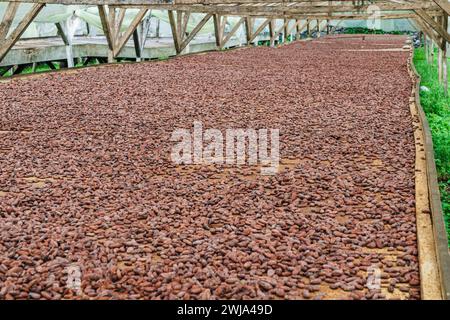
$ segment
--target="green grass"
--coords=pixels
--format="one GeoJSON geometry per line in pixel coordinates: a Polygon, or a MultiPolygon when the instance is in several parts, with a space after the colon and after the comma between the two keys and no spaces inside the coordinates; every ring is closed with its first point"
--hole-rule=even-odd
{"type": "Polygon", "coordinates": [[[420,95],[421,103],[430,125],[433,140],[436,164],[443,208],[448,236],[450,240],[450,97],[446,96],[442,85],[440,85],[438,80],[437,59],[437,50],[434,55],[435,59],[433,64],[427,64],[424,48],[417,48],[414,54],[414,63],[417,70],[421,77],[421,86],[425,86],[431,90],[428,92],[421,90],[420,95]]]}
{"type": "MultiPolygon", "coordinates": [[[[35,70],[35,73],[43,72],[52,70],[47,64],[43,63],[38,63],[35,70]]],[[[29,74],[33,73],[33,69],[32,66],[28,66],[19,74],[29,74]]],[[[87,66],[99,64],[96,60],[92,60],[87,63],[87,66]]],[[[60,63],[58,62],[54,62],[53,65],[54,65],[56,69],[62,69],[60,63]]],[[[80,62],[75,65],[75,68],[79,68],[84,67],[83,63],[80,62]]],[[[3,77],[7,77],[11,76],[10,71],[3,75],[3,77]]]]}

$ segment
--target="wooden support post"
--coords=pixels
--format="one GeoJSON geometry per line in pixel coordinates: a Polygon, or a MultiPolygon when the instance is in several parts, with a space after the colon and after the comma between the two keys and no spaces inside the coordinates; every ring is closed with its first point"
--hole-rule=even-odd
{"type": "Polygon", "coordinates": [[[141,56],[142,54],[140,42],[138,30],[136,28],[133,32],[133,40],[135,51],[136,57],[136,61],[141,61],[141,56]]]}
{"type": "Polygon", "coordinates": [[[208,13],[210,14],[206,14],[203,18],[189,34],[186,38],[181,44],[180,47],[180,51],[183,51],[190,42],[201,29],[207,22],[212,16],[212,14],[208,13]]]}
{"type": "Polygon", "coordinates": [[[148,18],[144,19],[139,25],[137,30],[138,30],[139,45],[140,51],[140,55],[141,56],[137,57],[136,61],[141,61],[147,39],[148,34],[150,29],[151,17],[151,11],[150,9],[150,14],[148,18]]]}
{"type": "Polygon", "coordinates": [[[307,27],[307,23],[305,22],[301,27],[300,24],[297,26],[297,31],[298,39],[302,38],[301,37],[301,32],[303,32],[303,30],[307,27]]]}
{"type": "MultiPolygon", "coordinates": [[[[443,60],[442,55],[443,57],[443,53],[442,46],[441,48],[443,41],[445,44],[445,40],[442,40],[442,42],[438,43],[438,79],[440,84],[444,83],[443,82],[442,73],[443,70],[442,65],[443,60]]],[[[436,22],[440,25],[442,25],[443,24],[442,19],[442,17],[436,17],[436,22]]]]}
{"type": "Polygon", "coordinates": [[[106,12],[106,9],[104,5],[98,5],[98,10],[100,19],[102,24],[102,28],[107,41],[108,47],[108,62],[110,63],[114,62],[113,52],[114,48],[114,37],[112,27],[110,23],[110,18],[106,12]]]}
{"type": "Polygon", "coordinates": [[[428,38],[425,34],[424,38],[425,54],[427,61],[428,65],[429,64],[431,63],[430,56],[430,40],[432,39],[428,39],[428,38]]]}
{"type": "MultiPolygon", "coordinates": [[[[0,61],[2,61],[5,56],[18,40],[25,31],[29,25],[37,15],[43,8],[46,5],[42,3],[35,3],[24,17],[10,34],[5,36],[5,38],[0,40],[0,61]]],[[[4,20],[3,18],[2,22],[2,26],[7,24],[3,24],[4,20]]],[[[6,31],[6,27],[2,27],[5,29],[6,31]]],[[[8,29],[9,31],[9,26],[8,29]]]]}
{"type": "Polygon", "coordinates": [[[180,48],[180,41],[177,29],[177,25],[175,19],[174,14],[172,10],[170,10],[168,11],[169,21],[171,28],[174,44],[177,56],[181,51],[180,48]]]}
{"type": "Polygon", "coordinates": [[[290,35],[290,33],[291,35],[293,31],[295,28],[296,32],[299,30],[300,20],[295,20],[294,24],[292,26],[288,27],[289,23],[284,25],[286,26],[285,28],[285,32],[290,35]]]}
{"type": "Polygon", "coordinates": [[[107,15],[109,22],[110,32],[112,44],[112,48],[108,52],[108,63],[112,63],[116,62],[115,56],[114,53],[114,49],[116,45],[117,34],[116,15],[116,9],[113,5],[108,5],[108,15],[107,15]]]}
{"type": "Polygon", "coordinates": [[[444,91],[447,96],[448,94],[448,72],[447,45],[446,45],[442,51],[442,81],[444,84],[444,91]]]}
{"type": "Polygon", "coordinates": [[[216,48],[217,50],[221,50],[222,48],[221,40],[222,40],[223,35],[221,32],[221,16],[218,14],[214,14],[213,16],[214,30],[215,34],[216,48]]]}
{"type": "Polygon", "coordinates": [[[135,31],[142,20],[146,14],[148,10],[148,9],[143,8],[145,9],[140,9],[124,33],[121,36],[119,31],[122,24],[118,24],[118,26],[116,30],[117,34],[117,38],[115,42],[115,47],[113,51],[114,53],[114,57],[117,57],[120,53],[123,48],[135,31]]]}
{"type": "Polygon", "coordinates": [[[0,40],[4,40],[7,36],[14,18],[17,12],[20,3],[14,2],[9,2],[7,7],[4,13],[2,20],[0,24],[0,40]]]}
{"type": "Polygon", "coordinates": [[[252,42],[264,29],[270,23],[270,19],[266,19],[256,30],[252,35],[250,41],[252,42]]]}
{"type": "Polygon", "coordinates": [[[63,26],[60,22],[56,23],[56,28],[57,26],[58,33],[61,37],[65,45],[66,51],[67,60],[67,64],[68,68],[73,68],[74,66],[73,43],[73,39],[77,26],[73,17],[69,17],[63,26]]]}
{"type": "MultiPolygon", "coordinates": [[[[172,11],[169,11],[169,19],[172,31],[176,53],[181,54],[182,52],[188,45],[201,29],[213,15],[210,13],[206,14],[203,18],[191,32],[187,34],[187,30],[188,16],[186,19],[186,14],[190,14],[185,12],[185,15],[179,11],[177,13],[177,17],[176,22],[172,11]]],[[[221,41],[220,37],[218,37],[219,41],[218,42],[216,38],[216,43],[219,43],[219,47],[226,42],[221,41]]]]}
{"type": "Polygon", "coordinates": [[[270,46],[273,47],[274,47],[275,43],[275,34],[276,20],[271,18],[269,26],[270,40],[270,46]]]}
{"type": "Polygon", "coordinates": [[[418,17],[419,17],[441,37],[448,42],[450,42],[450,35],[447,30],[443,28],[442,24],[440,24],[436,21],[427,13],[422,9],[418,9],[420,10],[415,10],[416,13],[418,17]]]}
{"type": "Polygon", "coordinates": [[[157,19],[157,21],[155,33],[156,38],[160,38],[160,19],[157,19]]]}
{"type": "Polygon", "coordinates": [[[316,25],[317,31],[317,36],[315,37],[320,38],[321,34],[320,25],[321,23],[319,19],[316,20],[317,27],[316,25]]]}
{"type": "MultiPolygon", "coordinates": [[[[222,49],[226,44],[237,31],[242,24],[245,23],[246,19],[245,17],[242,17],[236,24],[228,34],[221,40],[222,49]]],[[[226,19],[225,21],[222,21],[222,23],[225,23],[226,19]]],[[[249,43],[248,39],[247,37],[247,43],[249,43]]],[[[221,27],[224,28],[224,26],[221,27]]]]}
{"type": "Polygon", "coordinates": [[[245,19],[245,25],[246,37],[247,45],[250,45],[251,41],[251,37],[253,29],[253,23],[252,18],[247,16],[247,17],[243,18],[245,19]]]}
{"type": "MultiPolygon", "coordinates": [[[[448,95],[448,69],[447,48],[447,43],[448,43],[446,39],[442,39],[442,43],[441,46],[440,51],[442,51],[441,56],[441,80],[443,84],[445,94],[448,95]]],[[[442,28],[447,31],[448,29],[448,15],[444,10],[444,14],[441,18],[442,22],[442,28]]]]}
{"type": "Polygon", "coordinates": [[[326,28],[326,32],[328,36],[330,33],[330,19],[325,20],[327,21],[326,28]]]}
{"type": "Polygon", "coordinates": [[[282,33],[287,32],[287,29],[286,28],[289,23],[289,22],[290,21],[285,19],[283,24],[280,29],[275,31],[273,37],[276,38],[280,36],[278,35],[284,34],[282,33]]]}
{"type": "Polygon", "coordinates": [[[308,38],[311,38],[311,32],[310,21],[311,20],[307,19],[307,34],[308,38]]]}
{"type": "Polygon", "coordinates": [[[296,31],[295,40],[299,40],[300,38],[300,20],[296,20],[296,31]]]}
{"type": "Polygon", "coordinates": [[[188,36],[188,31],[187,31],[189,19],[190,17],[190,12],[185,12],[183,16],[183,20],[181,32],[182,33],[182,37],[187,36],[188,36]]]}
{"type": "Polygon", "coordinates": [[[431,50],[430,55],[431,65],[434,65],[435,61],[434,57],[435,53],[435,42],[432,41],[431,44],[431,50]]]}
{"type": "Polygon", "coordinates": [[[289,19],[284,18],[286,19],[284,19],[283,34],[283,41],[286,42],[288,41],[288,31],[289,19]]]}
{"type": "Polygon", "coordinates": [[[118,14],[115,19],[114,24],[114,35],[115,33],[114,44],[116,48],[119,44],[120,39],[121,31],[122,24],[124,20],[126,12],[126,9],[124,8],[119,8],[118,14]]]}

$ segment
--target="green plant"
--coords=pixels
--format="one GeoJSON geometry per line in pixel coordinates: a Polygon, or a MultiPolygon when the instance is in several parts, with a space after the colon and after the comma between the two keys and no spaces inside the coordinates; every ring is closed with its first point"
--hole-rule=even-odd
{"type": "Polygon", "coordinates": [[[447,228],[447,232],[450,240],[450,96],[446,95],[443,86],[438,82],[437,59],[437,51],[435,51],[433,64],[426,63],[427,61],[424,48],[417,48],[414,53],[414,63],[417,70],[421,77],[421,85],[429,89],[421,90],[420,95],[421,103],[430,125],[433,141],[435,157],[444,215],[447,228]]]}

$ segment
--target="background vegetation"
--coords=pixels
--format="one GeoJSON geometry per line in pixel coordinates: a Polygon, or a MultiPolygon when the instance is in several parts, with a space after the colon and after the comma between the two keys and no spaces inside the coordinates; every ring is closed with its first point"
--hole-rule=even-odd
{"type": "Polygon", "coordinates": [[[421,90],[420,95],[421,103],[430,125],[433,140],[437,170],[445,221],[449,238],[450,240],[450,97],[444,93],[443,86],[439,84],[438,78],[437,59],[437,51],[435,52],[433,64],[427,64],[424,48],[416,48],[414,55],[414,63],[417,70],[421,77],[421,86],[426,86],[429,90],[421,90]]]}

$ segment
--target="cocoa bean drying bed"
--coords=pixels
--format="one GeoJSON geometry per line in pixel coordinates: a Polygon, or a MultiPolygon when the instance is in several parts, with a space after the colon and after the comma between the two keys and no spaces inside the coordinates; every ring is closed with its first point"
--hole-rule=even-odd
{"type": "Polygon", "coordinates": [[[417,299],[421,297],[420,265],[416,231],[415,130],[410,111],[411,93],[416,89],[408,67],[410,50],[401,50],[405,37],[370,36],[365,39],[331,37],[309,42],[298,42],[278,48],[265,47],[195,55],[153,63],[125,64],[19,78],[0,84],[0,286],[0,298],[11,299],[27,298],[218,299],[417,299]],[[280,128],[281,159],[280,174],[262,177],[256,167],[196,166],[176,166],[170,161],[171,133],[176,128],[190,128],[195,120],[210,128],[280,128]],[[82,294],[66,288],[68,265],[80,266],[82,273],[82,294]],[[367,289],[367,268],[382,269],[381,289],[367,289]]]}

